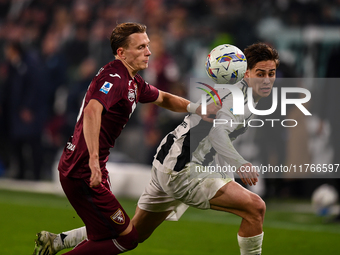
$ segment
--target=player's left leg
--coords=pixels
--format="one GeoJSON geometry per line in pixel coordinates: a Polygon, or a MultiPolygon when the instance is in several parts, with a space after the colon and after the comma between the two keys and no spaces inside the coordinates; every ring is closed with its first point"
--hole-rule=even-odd
{"type": "Polygon", "coordinates": [[[135,214],[131,221],[136,228],[138,232],[138,243],[144,242],[163,221],[168,217],[170,213],[174,210],[176,211],[177,207],[183,203],[177,201],[172,197],[166,193],[165,193],[160,184],[163,180],[162,175],[169,176],[158,172],[155,167],[152,167],[151,174],[152,178],[139,199],[138,204],[136,208],[135,214]]]}
{"type": "Polygon", "coordinates": [[[70,255],[91,255],[95,254],[106,255],[116,255],[133,249],[138,246],[137,237],[138,235],[136,230],[133,226],[131,221],[128,227],[129,231],[125,231],[118,237],[114,239],[108,239],[95,241],[93,240],[85,240],[78,245],[72,250],[63,254],[70,255]]]}
{"type": "Polygon", "coordinates": [[[256,255],[261,254],[262,249],[263,231],[263,221],[266,207],[264,201],[257,195],[244,188],[236,182],[233,181],[226,184],[218,190],[215,196],[210,201],[211,209],[229,212],[242,217],[242,220],[238,234],[238,239],[241,255],[256,254],[256,255]]]}
{"type": "Polygon", "coordinates": [[[141,243],[145,241],[153,232],[168,216],[171,212],[172,211],[158,212],[150,212],[142,209],[137,206],[135,214],[131,221],[136,228],[138,233],[138,243],[141,243]]]}

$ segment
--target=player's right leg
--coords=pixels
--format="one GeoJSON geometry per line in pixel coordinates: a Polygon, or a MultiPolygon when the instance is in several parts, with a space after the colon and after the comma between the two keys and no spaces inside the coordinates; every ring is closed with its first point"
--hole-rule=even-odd
{"type": "MultiPolygon", "coordinates": [[[[87,239],[86,229],[84,225],[84,227],[79,228],[64,232],[57,234],[51,233],[47,231],[42,231],[37,234],[38,238],[35,242],[36,243],[33,255],[53,255],[64,249],[73,248],[81,245],[86,243],[87,239]]],[[[128,238],[123,236],[119,240],[126,239],[128,238]]]]}
{"type": "Polygon", "coordinates": [[[100,186],[89,187],[90,179],[79,179],[66,177],[60,174],[60,180],[63,189],[69,201],[80,217],[86,225],[88,240],[86,240],[69,252],[65,253],[71,255],[88,255],[92,254],[111,255],[119,254],[135,248],[138,244],[138,234],[135,228],[132,224],[129,217],[111,191],[107,180],[103,179],[100,186]]]}
{"type": "MultiPolygon", "coordinates": [[[[35,247],[33,255],[53,255],[60,251],[64,249],[73,248],[80,244],[83,241],[87,239],[86,229],[84,225],[84,227],[79,228],[57,234],[51,233],[46,231],[42,231],[37,234],[38,238],[37,238],[35,247]]],[[[137,206],[135,214],[131,222],[135,227],[138,233],[138,243],[144,242],[163,221],[167,218],[171,211],[161,212],[152,212],[146,211],[142,209],[137,206]]]]}
{"type": "Polygon", "coordinates": [[[240,247],[241,255],[256,254],[261,254],[263,234],[262,228],[265,211],[265,204],[261,198],[257,195],[244,188],[233,180],[228,175],[224,175],[217,172],[206,173],[204,172],[195,173],[196,165],[193,163],[188,165],[178,173],[174,172],[168,173],[156,172],[162,189],[176,199],[188,205],[201,209],[213,209],[232,213],[242,217],[242,222],[238,234],[238,240],[240,247]]]}
{"type": "MultiPolygon", "coordinates": [[[[157,184],[158,180],[155,174],[156,169],[152,169],[152,179],[139,199],[135,215],[131,221],[137,230],[138,234],[138,243],[145,241],[152,233],[167,217],[181,203],[162,191],[157,184]]],[[[62,249],[73,248],[85,239],[87,239],[87,235],[85,227],[75,229],[65,232],[56,235],[52,233],[53,241],[48,238],[38,238],[34,252],[34,255],[45,254],[40,251],[49,251],[48,255],[53,255],[62,249]]],[[[48,235],[51,233],[44,231],[37,234],[43,236],[48,235]],[[44,235],[40,234],[44,232],[44,235]]]]}

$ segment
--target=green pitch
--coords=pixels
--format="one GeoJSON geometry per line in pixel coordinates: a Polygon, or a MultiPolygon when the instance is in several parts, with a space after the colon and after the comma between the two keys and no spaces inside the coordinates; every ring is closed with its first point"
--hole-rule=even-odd
{"type": "MultiPolygon", "coordinates": [[[[41,230],[47,230],[55,233],[83,226],[81,221],[65,197],[43,194],[16,192],[0,190],[0,230],[1,236],[0,240],[1,254],[9,255],[26,254],[33,254],[35,234],[41,230]]],[[[149,255],[180,255],[233,254],[239,254],[236,236],[240,220],[237,216],[225,213],[208,210],[204,211],[190,208],[184,215],[179,222],[164,222],[146,242],[140,245],[128,254],[149,255]]],[[[310,213],[297,212],[297,202],[283,203],[279,202],[274,203],[267,202],[267,210],[264,227],[264,234],[263,254],[287,255],[304,254],[339,254],[340,224],[325,224],[322,219],[310,213]]],[[[136,204],[136,200],[120,199],[128,214],[132,217],[136,204]]]]}

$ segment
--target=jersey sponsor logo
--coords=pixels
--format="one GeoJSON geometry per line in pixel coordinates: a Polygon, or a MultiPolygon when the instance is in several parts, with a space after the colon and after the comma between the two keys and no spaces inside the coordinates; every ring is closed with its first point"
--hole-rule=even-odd
{"type": "Polygon", "coordinates": [[[119,76],[116,72],[116,74],[112,75],[114,74],[108,74],[112,77],[117,77],[121,79],[120,74],[119,76]]]}
{"type": "Polygon", "coordinates": [[[105,94],[109,94],[108,93],[113,85],[114,84],[112,84],[108,82],[106,80],[100,90],[102,92],[105,94]]]}
{"type": "Polygon", "coordinates": [[[125,218],[124,214],[120,208],[119,208],[114,214],[109,217],[117,224],[122,225],[125,223],[125,218]]]}

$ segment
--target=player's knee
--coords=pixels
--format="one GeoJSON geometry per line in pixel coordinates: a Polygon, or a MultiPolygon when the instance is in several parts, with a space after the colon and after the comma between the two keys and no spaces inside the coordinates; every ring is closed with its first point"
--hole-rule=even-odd
{"type": "Polygon", "coordinates": [[[131,231],[127,235],[121,236],[120,236],[116,239],[119,245],[123,247],[126,250],[132,250],[138,246],[138,233],[135,227],[133,227],[131,231]]]}
{"type": "Polygon", "coordinates": [[[264,219],[264,215],[266,211],[266,205],[264,201],[257,195],[253,193],[252,193],[249,198],[250,202],[248,203],[247,208],[248,213],[246,217],[246,220],[251,223],[256,225],[258,224],[262,224],[264,219]]]}
{"type": "Polygon", "coordinates": [[[251,207],[251,217],[253,221],[259,222],[262,224],[263,222],[266,209],[266,206],[264,201],[258,195],[254,194],[253,194],[251,198],[252,203],[251,204],[250,209],[251,207]]]}
{"type": "Polygon", "coordinates": [[[258,196],[257,206],[257,210],[259,215],[261,218],[262,222],[263,222],[266,210],[266,205],[264,201],[258,196]]]}

